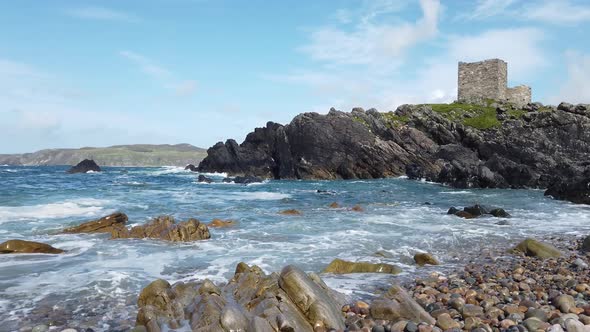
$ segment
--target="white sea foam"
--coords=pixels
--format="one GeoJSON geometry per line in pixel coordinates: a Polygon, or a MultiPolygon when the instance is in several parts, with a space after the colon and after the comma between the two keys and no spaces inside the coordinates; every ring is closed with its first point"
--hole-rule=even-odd
{"type": "Polygon", "coordinates": [[[8,221],[39,219],[44,219],[63,218],[71,216],[93,216],[104,211],[105,207],[109,202],[108,200],[101,200],[88,198],[86,199],[80,199],[70,200],[58,203],[52,203],[28,206],[0,206],[0,223],[8,221]]]}
{"type": "Polygon", "coordinates": [[[216,177],[227,178],[228,176],[228,174],[224,172],[214,172],[210,173],[206,172],[200,172],[196,173],[199,175],[203,175],[209,177],[216,177]]]}
{"type": "Polygon", "coordinates": [[[473,192],[462,190],[464,191],[444,191],[438,193],[440,194],[474,194],[473,192]]]}
{"type": "Polygon", "coordinates": [[[226,199],[237,200],[278,200],[292,197],[291,195],[282,193],[272,192],[265,192],[261,191],[259,192],[238,192],[228,193],[225,197],[226,199]]]}

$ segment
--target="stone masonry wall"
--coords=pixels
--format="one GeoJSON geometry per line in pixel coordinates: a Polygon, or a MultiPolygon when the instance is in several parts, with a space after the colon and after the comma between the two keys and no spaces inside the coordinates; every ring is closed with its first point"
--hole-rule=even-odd
{"type": "Polygon", "coordinates": [[[507,64],[503,60],[497,59],[491,59],[483,61],[470,63],[459,62],[458,81],[458,102],[473,103],[478,104],[486,101],[486,99],[499,100],[506,100],[507,72],[507,64]]]}
{"type": "Polygon", "coordinates": [[[531,102],[531,88],[525,85],[521,85],[511,88],[507,88],[506,93],[506,101],[513,104],[518,107],[522,107],[531,102]]]}

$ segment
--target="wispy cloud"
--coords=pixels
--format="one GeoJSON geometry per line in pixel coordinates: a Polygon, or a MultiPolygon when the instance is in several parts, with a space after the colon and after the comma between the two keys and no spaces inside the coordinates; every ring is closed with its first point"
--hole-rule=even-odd
{"type": "Polygon", "coordinates": [[[155,78],[159,79],[163,79],[171,77],[171,72],[167,69],[157,64],[152,60],[145,56],[131,51],[124,50],[124,51],[119,52],[120,55],[136,64],[144,73],[155,78]]]}
{"type": "Polygon", "coordinates": [[[152,59],[144,55],[131,51],[125,50],[119,52],[119,55],[129,60],[137,66],[143,73],[156,80],[162,83],[164,88],[173,91],[175,95],[182,97],[192,96],[197,91],[197,81],[190,79],[185,80],[177,78],[175,74],[152,59]]]}
{"type": "MultiPolygon", "coordinates": [[[[357,65],[380,65],[386,62],[391,63],[394,58],[399,57],[409,48],[433,37],[437,34],[437,27],[441,6],[439,0],[421,0],[420,5],[423,16],[415,22],[402,22],[396,24],[378,20],[380,16],[393,13],[400,10],[399,2],[391,1],[379,1],[361,16],[352,30],[335,27],[322,27],[311,31],[310,42],[306,45],[302,46],[300,50],[315,60],[332,64],[357,65]]],[[[347,13],[345,18],[341,9],[335,16],[341,20],[350,20],[351,14],[347,13]]]]}
{"type": "Polygon", "coordinates": [[[65,11],[66,14],[72,17],[83,19],[93,20],[114,21],[128,22],[135,23],[141,20],[136,16],[125,12],[107,8],[101,7],[89,6],[87,7],[72,8],[65,11]]]}
{"type": "Polygon", "coordinates": [[[476,2],[474,10],[468,13],[462,13],[457,17],[460,19],[487,19],[501,16],[524,21],[538,22],[555,25],[570,25],[590,21],[590,4],[587,2],[578,3],[570,0],[540,0],[534,1],[512,0],[480,0],[476,2]]]}
{"type": "Polygon", "coordinates": [[[567,66],[567,77],[560,90],[559,93],[554,96],[550,97],[551,102],[556,104],[563,101],[567,101],[573,103],[588,103],[590,100],[590,80],[587,79],[590,77],[590,54],[586,54],[571,50],[570,50],[565,53],[565,57],[567,66]]]}

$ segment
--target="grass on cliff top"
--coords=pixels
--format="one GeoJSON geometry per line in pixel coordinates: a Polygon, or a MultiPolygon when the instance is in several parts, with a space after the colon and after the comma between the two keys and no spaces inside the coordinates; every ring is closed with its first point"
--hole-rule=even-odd
{"type": "Polygon", "coordinates": [[[381,113],[382,116],[385,121],[386,125],[391,128],[397,128],[405,124],[409,121],[409,117],[407,116],[402,116],[398,115],[391,111],[386,113],[381,113]]]}
{"type": "Polygon", "coordinates": [[[483,106],[459,103],[453,103],[449,104],[425,104],[431,107],[433,111],[454,122],[458,122],[471,127],[482,130],[501,126],[501,122],[496,117],[496,108],[489,106],[483,106]]]}

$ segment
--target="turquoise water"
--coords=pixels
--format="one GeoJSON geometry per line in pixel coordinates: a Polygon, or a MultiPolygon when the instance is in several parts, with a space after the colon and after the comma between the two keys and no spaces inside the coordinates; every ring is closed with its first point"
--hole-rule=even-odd
{"type": "Polygon", "coordinates": [[[64,167],[24,167],[0,166],[0,241],[17,238],[44,242],[68,251],[62,255],[0,255],[0,326],[14,328],[28,324],[30,320],[57,319],[58,323],[92,326],[96,330],[112,330],[132,323],[136,314],[135,302],[140,289],[158,277],[172,281],[209,279],[218,282],[227,281],[240,261],[257,265],[267,272],[278,271],[287,264],[297,264],[305,270],[319,272],[334,258],[392,263],[401,266],[405,272],[400,276],[376,275],[322,276],[328,285],[352,296],[370,296],[389,284],[423,273],[455,268],[484,250],[516,241],[526,236],[542,236],[552,234],[581,234],[590,232],[590,208],[544,198],[540,190],[457,190],[435,184],[399,179],[355,181],[273,181],[250,185],[196,183],[197,174],[175,167],[149,168],[106,168],[104,173],[67,175],[64,167]],[[211,240],[182,244],[150,240],[108,240],[109,235],[54,235],[63,228],[119,210],[127,214],[131,224],[140,224],[159,214],[170,214],[183,220],[192,216],[206,223],[216,218],[237,220],[237,228],[211,229],[211,240]],[[445,214],[450,206],[462,206],[479,203],[503,207],[513,215],[508,226],[495,225],[499,220],[492,217],[465,220],[445,214]],[[430,251],[442,261],[442,266],[419,269],[414,268],[412,257],[417,250],[430,251]],[[302,216],[284,216],[277,213],[292,208],[301,210],[302,216]],[[347,209],[357,204],[364,208],[364,212],[354,212],[347,209]],[[388,252],[389,258],[374,256],[379,249],[388,252]],[[332,209],[327,205],[336,201],[344,208],[332,209]]]}

